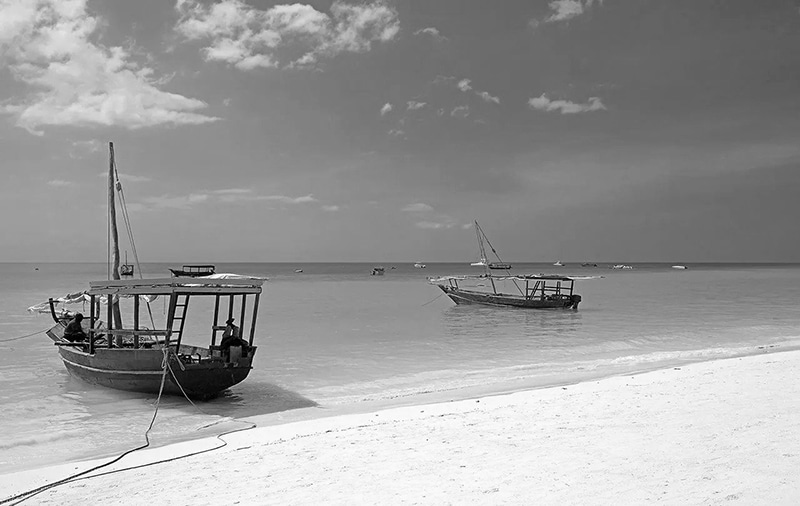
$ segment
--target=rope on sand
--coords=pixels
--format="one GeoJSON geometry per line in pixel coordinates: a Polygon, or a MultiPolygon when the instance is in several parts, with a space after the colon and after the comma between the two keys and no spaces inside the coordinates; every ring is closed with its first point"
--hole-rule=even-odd
{"type": "Polygon", "coordinates": [[[10,505],[15,506],[32,497],[47,490],[64,484],[146,467],[178,460],[197,455],[217,450],[229,444],[221,437],[230,434],[255,428],[257,424],[242,420],[241,423],[247,423],[247,427],[232,430],[220,433],[215,436],[222,443],[214,447],[174,457],[147,463],[85,476],[89,473],[101,469],[117,462],[127,455],[139,450],[146,448],[150,445],[149,434],[155,423],[166,377],[167,371],[169,371],[173,380],[186,398],[197,410],[206,415],[188,396],[178,381],[169,363],[169,357],[170,349],[165,348],[162,363],[163,372],[158,396],[156,400],[156,406],[149,426],[145,434],[146,444],[125,452],[109,462],[94,467],[63,479],[17,495],[0,501],[0,505],[16,501],[10,505]]]}

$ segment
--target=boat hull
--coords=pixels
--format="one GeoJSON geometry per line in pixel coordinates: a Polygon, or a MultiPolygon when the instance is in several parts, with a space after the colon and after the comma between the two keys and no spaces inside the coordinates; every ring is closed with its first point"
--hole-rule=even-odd
{"type": "MultiPolygon", "coordinates": [[[[164,348],[139,349],[97,347],[92,355],[81,347],[65,346],[58,335],[60,324],[47,333],[55,342],[60,343],[59,353],[66,368],[70,374],[88,383],[120,390],[156,394],[160,391],[164,372],[164,348]]],[[[240,358],[234,362],[208,356],[208,349],[181,346],[182,351],[193,351],[195,355],[181,354],[181,359],[173,352],[168,353],[169,363],[164,380],[163,393],[171,395],[186,395],[191,398],[204,400],[215,397],[228,388],[243,381],[249,374],[255,349],[251,348],[249,356],[240,358]]]]}
{"type": "Polygon", "coordinates": [[[445,285],[437,285],[452,301],[458,305],[474,304],[494,306],[505,306],[530,309],[570,309],[577,310],[581,297],[577,295],[540,299],[528,298],[506,294],[496,294],[466,290],[445,285]]]}

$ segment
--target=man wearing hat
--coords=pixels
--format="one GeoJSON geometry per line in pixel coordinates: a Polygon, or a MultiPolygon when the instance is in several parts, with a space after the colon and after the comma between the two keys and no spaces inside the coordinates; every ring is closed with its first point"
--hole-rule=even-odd
{"type": "Polygon", "coordinates": [[[239,327],[234,324],[234,318],[230,317],[226,322],[226,328],[222,335],[222,339],[220,343],[220,348],[223,353],[227,355],[231,346],[241,346],[244,353],[246,353],[249,348],[249,344],[244,340],[240,338],[239,331],[239,327]]]}

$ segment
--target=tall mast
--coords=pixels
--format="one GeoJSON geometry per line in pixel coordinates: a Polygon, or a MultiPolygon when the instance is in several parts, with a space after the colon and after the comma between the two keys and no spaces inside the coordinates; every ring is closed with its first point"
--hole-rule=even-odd
{"type": "Polygon", "coordinates": [[[487,256],[485,250],[484,241],[484,237],[483,232],[479,225],[477,221],[475,221],[475,228],[480,250],[480,259],[482,263],[487,263],[487,256]]]}
{"type": "MultiPolygon", "coordinates": [[[[108,193],[109,225],[110,226],[111,240],[112,270],[111,271],[112,279],[116,280],[120,280],[119,269],[120,258],[119,249],[119,244],[116,217],[116,210],[114,194],[114,175],[115,163],[113,142],[109,142],[109,151],[110,155],[109,160],[108,193]]],[[[121,314],[118,302],[113,302],[113,307],[114,329],[122,329],[122,323],[121,314]]],[[[107,296],[112,297],[112,295],[107,296]]]]}

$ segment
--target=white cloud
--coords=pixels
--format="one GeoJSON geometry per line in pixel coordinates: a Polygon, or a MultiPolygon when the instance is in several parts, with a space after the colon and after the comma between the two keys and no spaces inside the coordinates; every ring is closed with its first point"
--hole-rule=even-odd
{"type": "Polygon", "coordinates": [[[487,102],[492,102],[497,104],[501,103],[499,97],[493,96],[487,92],[485,91],[476,92],[476,94],[482,99],[487,102]]]}
{"type": "Polygon", "coordinates": [[[228,189],[221,189],[215,190],[211,193],[217,194],[226,195],[243,195],[252,194],[252,189],[236,188],[230,188],[228,189]]]}
{"type": "Polygon", "coordinates": [[[259,196],[258,200],[276,201],[287,204],[298,204],[318,202],[316,198],[314,198],[312,194],[307,194],[309,195],[298,197],[290,197],[281,195],[259,196]]]}
{"type": "Polygon", "coordinates": [[[403,136],[405,135],[405,131],[401,129],[390,129],[388,133],[390,136],[399,137],[403,136]]]}
{"type": "Polygon", "coordinates": [[[426,102],[408,101],[407,104],[407,110],[418,110],[426,106],[426,102]]]}
{"type": "MultiPolygon", "coordinates": [[[[119,173],[119,178],[121,181],[133,183],[140,183],[149,182],[153,180],[148,177],[144,176],[132,175],[123,173],[119,173]]],[[[104,178],[108,178],[108,171],[98,172],[98,177],[104,178]]]]}
{"type": "Polygon", "coordinates": [[[457,224],[451,221],[422,221],[416,223],[415,226],[419,228],[426,229],[434,229],[432,230],[441,229],[447,229],[452,228],[457,224]]]}
{"type": "Polygon", "coordinates": [[[439,108],[436,112],[437,116],[441,117],[442,116],[444,115],[445,111],[445,109],[443,108],[439,108]]]}
{"type": "Polygon", "coordinates": [[[385,103],[380,110],[380,113],[382,117],[393,109],[393,107],[391,103],[385,103]]]}
{"type": "Polygon", "coordinates": [[[68,187],[77,186],[74,182],[57,179],[54,179],[46,182],[49,186],[58,187],[68,187]]]}
{"type": "Polygon", "coordinates": [[[466,92],[472,89],[471,84],[470,86],[471,80],[469,79],[462,79],[457,83],[457,87],[463,92],[466,92]]]}
{"type": "Polygon", "coordinates": [[[415,35],[427,35],[431,36],[434,40],[439,41],[448,41],[447,37],[441,35],[438,29],[434,27],[427,27],[416,31],[412,33],[415,35]]]}
{"type": "Polygon", "coordinates": [[[321,209],[326,212],[336,212],[340,210],[340,207],[337,205],[322,205],[321,209]]]}
{"type": "Polygon", "coordinates": [[[377,0],[371,3],[350,5],[337,0],[331,5],[329,14],[318,11],[311,6],[297,3],[276,5],[266,10],[251,7],[240,0],[222,0],[207,6],[196,0],[178,0],[176,8],[181,17],[176,27],[177,31],[189,40],[205,41],[207,45],[203,50],[206,60],[226,62],[242,70],[250,70],[260,67],[276,67],[281,65],[277,52],[281,47],[303,52],[302,57],[286,63],[285,67],[300,68],[314,67],[321,57],[332,57],[343,52],[359,53],[369,51],[373,42],[387,42],[395,38],[400,29],[396,10],[384,0],[377,0]]]}
{"type": "Polygon", "coordinates": [[[469,106],[465,105],[461,106],[458,106],[453,109],[450,114],[452,117],[463,118],[461,119],[468,117],[470,113],[469,106]]]}
{"type": "Polygon", "coordinates": [[[404,212],[428,212],[433,211],[433,207],[427,204],[423,203],[413,203],[406,206],[401,210],[404,212]]]}
{"type": "MultiPolygon", "coordinates": [[[[552,12],[544,21],[547,22],[555,22],[566,21],[581,15],[585,13],[588,9],[592,7],[594,0],[554,0],[549,3],[549,7],[552,12]]],[[[602,0],[600,0],[599,4],[602,4],[602,0]]]]}
{"type": "Polygon", "coordinates": [[[597,111],[607,109],[599,97],[590,97],[586,103],[582,104],[564,100],[552,100],[547,97],[545,93],[538,97],[528,99],[528,104],[531,108],[548,112],[559,111],[563,114],[573,114],[597,111]]]}
{"type": "Polygon", "coordinates": [[[432,82],[434,84],[449,84],[455,82],[456,78],[456,77],[452,76],[449,76],[437,75],[432,82]]]}
{"type": "Polygon", "coordinates": [[[0,107],[0,113],[13,115],[16,125],[41,135],[40,127],[48,125],[96,126],[117,126],[134,129],[164,124],[178,125],[207,123],[219,119],[195,112],[206,107],[205,102],[158,89],[163,82],[154,77],[154,69],[136,64],[129,51],[121,47],[106,47],[96,41],[102,21],[87,11],[86,0],[57,0],[13,1],[5,0],[0,6],[0,66],[8,68],[13,78],[33,89],[27,96],[13,99],[0,107]]]}

